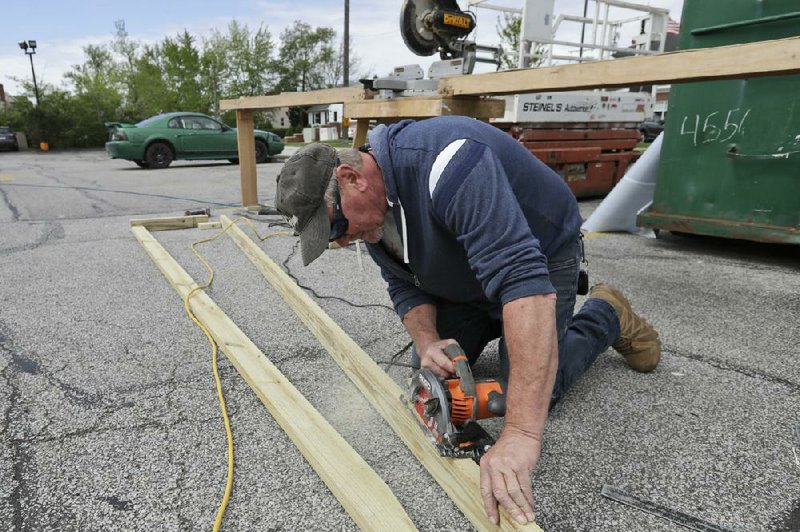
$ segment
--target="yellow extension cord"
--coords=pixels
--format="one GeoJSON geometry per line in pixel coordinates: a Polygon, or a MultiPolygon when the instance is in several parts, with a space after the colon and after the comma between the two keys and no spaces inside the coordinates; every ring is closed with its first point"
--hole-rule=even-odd
{"type": "Polygon", "coordinates": [[[218,369],[217,357],[218,351],[218,346],[211,333],[196,317],[189,307],[189,300],[195,292],[206,289],[212,285],[214,277],[214,270],[196,248],[197,245],[207,243],[215,240],[224,234],[237,223],[242,220],[248,224],[259,241],[264,241],[269,238],[279,236],[293,236],[293,232],[283,232],[271,233],[261,237],[250,219],[241,217],[236,219],[224,229],[211,237],[199,240],[191,244],[191,249],[209,273],[208,280],[202,285],[198,285],[189,292],[184,299],[184,310],[191,319],[205,334],[212,346],[212,364],[215,383],[226,433],[227,447],[227,464],[226,485],[224,495],[217,512],[212,532],[219,532],[224,515],[227,508],[232,490],[234,462],[234,452],[232,432],[218,369]]]}

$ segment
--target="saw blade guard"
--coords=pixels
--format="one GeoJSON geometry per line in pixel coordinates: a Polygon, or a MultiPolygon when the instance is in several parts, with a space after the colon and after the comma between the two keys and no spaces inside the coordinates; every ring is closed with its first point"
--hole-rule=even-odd
{"type": "Polygon", "coordinates": [[[460,57],[462,53],[459,41],[471,33],[476,25],[474,16],[468,12],[461,11],[455,0],[405,0],[401,8],[400,21],[401,35],[407,47],[414,53],[421,56],[432,56],[438,51],[443,58],[449,58],[460,57]]]}

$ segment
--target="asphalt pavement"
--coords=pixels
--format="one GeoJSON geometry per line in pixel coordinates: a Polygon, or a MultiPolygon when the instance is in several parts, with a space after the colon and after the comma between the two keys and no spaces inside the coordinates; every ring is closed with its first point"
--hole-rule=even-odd
{"type": "MultiPolygon", "coordinates": [[[[211,350],[202,332],[185,316],[181,301],[129,231],[130,218],[181,215],[185,210],[210,207],[213,215],[241,215],[239,167],[225,163],[176,162],[166,170],[143,170],[128,162],[109,160],[102,151],[0,153],[0,522],[11,531],[210,530],[225,484],[226,444],[211,371],[211,350]]],[[[728,531],[800,531],[800,253],[799,248],[663,233],[657,237],[626,234],[590,235],[586,242],[591,282],[609,282],[623,288],[637,311],[657,326],[663,341],[663,363],[651,374],[634,373],[614,351],[605,352],[551,414],[541,459],[534,477],[537,522],[547,531],[672,531],[676,523],[601,496],[602,485],[612,485],[669,513],[679,512],[728,531]]],[[[420,530],[472,530],[471,526],[228,236],[199,247],[216,272],[211,297],[385,480],[420,530]]],[[[220,368],[235,439],[235,482],[223,530],[354,530],[358,528],[224,356],[220,368]]],[[[398,383],[405,387],[408,337],[394,313],[375,264],[353,247],[328,252],[306,269],[301,266],[296,238],[272,238],[260,244],[398,383]]],[[[189,228],[153,234],[198,282],[208,275],[189,247],[212,232],[189,228]]],[[[258,167],[260,202],[270,205],[284,156],[258,167]]],[[[277,217],[250,215],[261,233],[282,230],[277,217]]],[[[492,344],[474,371],[491,377],[497,345],[492,344]]],[[[600,201],[580,202],[585,217],[600,201]]],[[[484,424],[495,433],[503,425],[497,420],[484,424]]]]}

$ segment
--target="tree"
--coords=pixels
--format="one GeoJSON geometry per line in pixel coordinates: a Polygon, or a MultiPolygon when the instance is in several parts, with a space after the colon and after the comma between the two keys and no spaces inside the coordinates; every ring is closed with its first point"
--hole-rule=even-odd
{"type": "Polygon", "coordinates": [[[114,23],[117,29],[111,49],[123,59],[117,63],[117,73],[119,81],[123,88],[123,99],[121,113],[126,119],[132,120],[137,117],[142,117],[144,112],[139,92],[139,87],[136,79],[137,75],[137,64],[139,43],[128,38],[124,20],[119,20],[114,23]]]}
{"type": "MultiPolygon", "coordinates": [[[[325,86],[330,87],[334,87],[344,85],[343,72],[344,74],[344,43],[341,39],[338,44],[336,54],[331,56],[330,60],[320,65],[325,86]]],[[[360,60],[354,52],[353,39],[351,36],[349,46],[349,71],[351,78],[360,66],[360,60]]]]}
{"type": "Polygon", "coordinates": [[[170,109],[178,111],[185,111],[206,112],[209,107],[207,102],[203,99],[200,84],[200,69],[201,61],[200,52],[194,47],[194,39],[185,29],[184,32],[174,39],[167,37],[159,45],[156,50],[156,56],[166,84],[167,89],[170,93],[171,105],[170,109]]]}
{"type": "Polygon", "coordinates": [[[63,141],[67,146],[84,147],[102,145],[107,134],[103,123],[117,120],[122,100],[122,96],[116,78],[116,67],[110,50],[103,46],[89,45],[83,49],[87,59],[82,65],[73,65],[72,70],[65,74],[65,78],[72,83],[74,93],[71,97],[65,98],[63,104],[69,111],[72,117],[69,127],[63,133],[63,141]]]}
{"type": "MultiPolygon", "coordinates": [[[[200,77],[205,99],[212,113],[216,116],[220,115],[218,105],[220,99],[269,94],[274,93],[278,78],[278,74],[274,56],[274,45],[268,28],[261,26],[252,34],[246,25],[241,25],[234,20],[229,24],[227,35],[215,30],[204,43],[200,69],[200,77]]],[[[271,113],[267,112],[255,113],[256,125],[266,124],[271,113]]],[[[222,118],[229,123],[233,118],[233,112],[222,118]]]]}
{"type": "MultiPolygon", "coordinates": [[[[503,13],[503,19],[498,18],[496,27],[498,35],[501,39],[504,49],[510,49],[517,53],[510,55],[504,54],[502,59],[503,65],[506,69],[518,68],[519,64],[517,58],[520,48],[520,40],[522,16],[508,13],[503,13]]],[[[527,63],[529,67],[539,66],[542,62],[544,58],[544,45],[540,43],[535,43],[527,63]]]]}
{"type": "Polygon", "coordinates": [[[330,65],[335,59],[337,55],[333,45],[336,34],[332,28],[319,28],[313,29],[309,24],[299,21],[295,21],[292,26],[285,29],[281,35],[281,45],[279,51],[278,69],[280,74],[279,87],[281,91],[303,91],[320,89],[326,87],[325,65],[330,65]]]}

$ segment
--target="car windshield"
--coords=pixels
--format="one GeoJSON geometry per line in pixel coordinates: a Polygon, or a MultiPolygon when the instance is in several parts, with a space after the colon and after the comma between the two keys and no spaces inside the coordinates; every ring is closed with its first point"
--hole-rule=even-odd
{"type": "Polygon", "coordinates": [[[157,115],[136,123],[136,127],[145,127],[159,120],[164,116],[162,115],[157,115]]]}
{"type": "Polygon", "coordinates": [[[10,133],[12,132],[10,127],[8,127],[0,126],[0,133],[10,133]]]}

